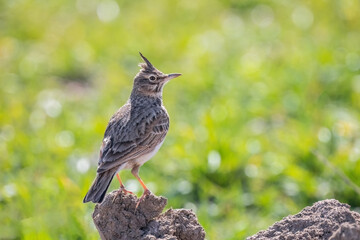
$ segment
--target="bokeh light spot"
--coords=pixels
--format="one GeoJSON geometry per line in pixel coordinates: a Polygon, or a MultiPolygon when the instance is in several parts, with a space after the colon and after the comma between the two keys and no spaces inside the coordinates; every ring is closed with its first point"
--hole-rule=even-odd
{"type": "Polygon", "coordinates": [[[283,186],[285,193],[289,196],[294,196],[298,194],[299,190],[299,188],[297,184],[293,182],[287,181],[285,182],[284,182],[283,186]]]}
{"type": "Polygon", "coordinates": [[[317,189],[317,196],[320,197],[325,197],[329,194],[330,190],[330,185],[329,183],[325,181],[322,181],[318,184],[317,189]]]}
{"type": "Polygon", "coordinates": [[[254,178],[258,176],[258,170],[257,166],[256,166],[253,164],[248,164],[245,168],[245,175],[251,178],[254,178]]]}
{"type": "Polygon", "coordinates": [[[137,180],[129,179],[131,180],[127,180],[124,184],[126,189],[135,193],[137,193],[139,190],[139,182],[137,180]]]}
{"type": "Polygon", "coordinates": [[[55,118],[59,116],[62,110],[62,106],[59,101],[58,101],[54,99],[48,99],[43,102],[42,101],[42,106],[45,111],[47,115],[53,118],[55,118]]]}
{"type": "Polygon", "coordinates": [[[252,10],[251,14],[251,18],[254,23],[260,27],[267,27],[273,23],[274,18],[274,14],[272,8],[266,5],[265,5],[261,4],[263,5],[258,5],[252,10]]]}
{"type": "Polygon", "coordinates": [[[335,124],[334,129],[334,130],[339,136],[346,137],[351,137],[356,131],[357,127],[356,123],[348,120],[340,120],[335,124]]]}
{"type": "Polygon", "coordinates": [[[217,205],[218,204],[212,203],[210,203],[208,208],[208,212],[210,216],[214,216],[218,215],[219,211],[219,209],[217,205]]]}
{"type": "Polygon", "coordinates": [[[253,204],[254,200],[253,194],[249,193],[243,193],[242,195],[242,199],[244,206],[248,206],[253,204]]]}
{"type": "Polygon", "coordinates": [[[213,150],[209,152],[208,157],[208,164],[209,170],[210,172],[214,172],[220,167],[221,161],[221,157],[220,153],[214,150],[213,150]]]}
{"type": "Polygon", "coordinates": [[[331,133],[329,129],[325,127],[322,127],[318,132],[318,138],[320,142],[326,143],[330,141],[331,139],[331,133]]]}
{"type": "Polygon", "coordinates": [[[229,14],[225,16],[222,23],[222,27],[225,33],[232,36],[239,37],[241,36],[244,28],[244,24],[242,18],[241,20],[240,16],[229,14]]]}
{"type": "Polygon", "coordinates": [[[30,116],[29,119],[30,126],[35,129],[39,129],[45,125],[46,120],[46,116],[42,109],[37,109],[33,111],[30,116]]]}
{"type": "Polygon", "coordinates": [[[16,195],[17,194],[17,190],[15,185],[13,184],[8,184],[4,186],[3,189],[4,195],[8,197],[12,197],[16,195]]]}
{"type": "Polygon", "coordinates": [[[177,185],[177,189],[180,193],[185,195],[186,194],[190,193],[191,192],[193,187],[192,188],[192,184],[189,181],[185,180],[181,180],[177,185]]]}
{"type": "Polygon", "coordinates": [[[260,152],[261,150],[261,144],[258,140],[252,139],[247,141],[246,146],[247,151],[251,154],[256,154],[260,152]]]}
{"type": "Polygon", "coordinates": [[[110,0],[106,1],[104,1],[100,3],[99,4],[97,7],[97,15],[100,21],[105,22],[110,22],[117,18],[118,14],[119,16],[120,9],[117,3],[117,2],[110,0]]]}
{"type": "Polygon", "coordinates": [[[187,202],[186,204],[185,202],[184,208],[186,209],[190,209],[194,211],[196,214],[197,210],[197,206],[193,203],[191,202],[187,202]]]}
{"type": "Polygon", "coordinates": [[[88,159],[86,158],[80,158],[76,163],[76,167],[77,171],[81,173],[85,173],[89,170],[90,166],[90,163],[88,159]]]}
{"type": "Polygon", "coordinates": [[[306,29],[310,28],[312,26],[314,19],[313,14],[311,11],[311,10],[306,7],[302,6],[299,6],[295,8],[292,14],[292,20],[295,25],[300,28],[305,30],[306,29]]]}
{"type": "Polygon", "coordinates": [[[57,144],[61,147],[69,147],[73,146],[75,142],[74,135],[71,131],[62,131],[56,135],[56,140],[57,144]]]}
{"type": "Polygon", "coordinates": [[[266,124],[264,120],[265,119],[259,118],[254,118],[248,123],[249,127],[251,130],[255,135],[258,135],[262,133],[266,130],[266,124]]]}

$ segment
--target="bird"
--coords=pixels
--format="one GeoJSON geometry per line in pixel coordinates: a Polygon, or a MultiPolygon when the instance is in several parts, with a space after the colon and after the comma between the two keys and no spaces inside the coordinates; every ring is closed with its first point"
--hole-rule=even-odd
{"type": "Polygon", "coordinates": [[[131,173],[135,176],[143,188],[144,191],[138,202],[137,206],[145,196],[151,193],[142,180],[139,175],[139,168],[157,153],[163,143],[169,128],[169,116],[167,111],[163,104],[162,95],[164,85],[170,80],[180,76],[180,73],[164,74],[153,66],[148,59],[139,53],[144,62],[139,64],[140,70],[134,78],[132,91],[127,101],[110,119],[105,131],[100,151],[96,176],[90,188],[82,201],[85,202],[102,203],[113,177],[116,175],[120,184],[119,192],[132,193],[126,190],[120,178],[119,171],[125,169],[131,169],[131,173]]]}

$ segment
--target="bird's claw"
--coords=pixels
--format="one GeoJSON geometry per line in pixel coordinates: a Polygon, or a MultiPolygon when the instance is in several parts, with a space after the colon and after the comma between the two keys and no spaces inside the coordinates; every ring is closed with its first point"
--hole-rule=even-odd
{"type": "Polygon", "coordinates": [[[147,196],[151,194],[150,190],[146,189],[142,195],[139,199],[136,205],[135,210],[135,212],[138,207],[141,201],[143,201],[143,199],[147,196]]]}
{"type": "Polygon", "coordinates": [[[119,189],[126,194],[130,194],[135,195],[133,192],[129,191],[124,188],[121,188],[123,189],[119,189]]]}
{"type": "Polygon", "coordinates": [[[112,201],[113,202],[114,202],[117,196],[122,192],[126,194],[130,194],[135,195],[134,193],[125,189],[126,188],[122,186],[122,187],[119,188],[117,192],[116,192],[114,197],[112,201]]]}

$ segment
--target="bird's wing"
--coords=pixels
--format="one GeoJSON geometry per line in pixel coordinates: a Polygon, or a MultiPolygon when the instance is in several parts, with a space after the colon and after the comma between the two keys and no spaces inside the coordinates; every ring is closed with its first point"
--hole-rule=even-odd
{"type": "Polygon", "coordinates": [[[100,151],[100,157],[97,172],[100,173],[121,165],[130,160],[136,159],[144,155],[153,151],[157,145],[163,141],[169,128],[169,119],[165,109],[160,109],[157,111],[153,111],[147,114],[142,114],[133,119],[129,119],[126,124],[122,123],[120,118],[118,121],[110,122],[103,141],[103,144],[100,151]]]}

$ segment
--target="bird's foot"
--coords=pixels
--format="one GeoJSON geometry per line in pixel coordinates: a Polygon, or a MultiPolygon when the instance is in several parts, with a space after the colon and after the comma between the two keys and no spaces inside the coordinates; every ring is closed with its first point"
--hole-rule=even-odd
{"type": "Polygon", "coordinates": [[[127,190],[123,187],[120,187],[119,191],[122,192],[126,194],[129,194],[136,195],[132,192],[127,190]]]}
{"type": "Polygon", "coordinates": [[[136,205],[135,211],[137,209],[141,201],[143,201],[143,199],[147,196],[151,194],[150,190],[146,189],[145,189],[144,193],[142,195],[139,199],[136,205]]]}
{"type": "Polygon", "coordinates": [[[133,192],[126,190],[124,186],[121,186],[116,193],[112,201],[113,202],[114,202],[117,196],[121,193],[130,194],[135,195],[133,192]]]}

